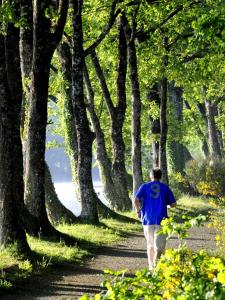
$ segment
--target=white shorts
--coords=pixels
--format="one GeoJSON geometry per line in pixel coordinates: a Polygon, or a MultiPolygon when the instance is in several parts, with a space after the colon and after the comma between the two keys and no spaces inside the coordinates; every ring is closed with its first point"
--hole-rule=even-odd
{"type": "Polygon", "coordinates": [[[154,248],[155,251],[160,251],[158,252],[164,253],[166,244],[166,240],[167,236],[166,234],[157,234],[161,227],[160,225],[143,225],[144,230],[144,234],[147,241],[147,247],[150,248],[154,248]]]}

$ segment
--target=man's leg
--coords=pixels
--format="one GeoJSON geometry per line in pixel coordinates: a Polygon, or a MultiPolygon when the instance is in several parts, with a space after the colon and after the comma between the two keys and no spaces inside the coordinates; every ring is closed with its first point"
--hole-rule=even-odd
{"type": "Polygon", "coordinates": [[[167,235],[165,234],[158,234],[158,232],[161,228],[161,226],[159,225],[155,225],[154,230],[154,242],[155,240],[154,247],[155,252],[154,259],[154,265],[156,265],[158,260],[165,251],[167,235]]]}
{"type": "Polygon", "coordinates": [[[143,225],[144,230],[144,234],[147,242],[147,254],[149,267],[150,271],[153,267],[154,263],[155,252],[154,247],[154,225],[143,225]]]}

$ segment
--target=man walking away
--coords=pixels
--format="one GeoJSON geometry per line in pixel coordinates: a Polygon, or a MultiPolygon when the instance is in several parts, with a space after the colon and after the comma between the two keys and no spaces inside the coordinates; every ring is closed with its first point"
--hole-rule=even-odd
{"type": "Polygon", "coordinates": [[[147,241],[147,254],[149,266],[150,271],[155,265],[157,261],[164,252],[166,244],[166,235],[162,234],[158,235],[157,233],[161,228],[160,224],[163,219],[168,217],[167,206],[172,207],[176,207],[176,201],[174,196],[170,188],[164,183],[160,182],[162,175],[162,171],[159,169],[153,169],[150,174],[151,181],[146,183],[142,184],[136,194],[134,201],[134,205],[136,209],[139,216],[141,216],[143,226],[144,230],[144,234],[147,241]]]}

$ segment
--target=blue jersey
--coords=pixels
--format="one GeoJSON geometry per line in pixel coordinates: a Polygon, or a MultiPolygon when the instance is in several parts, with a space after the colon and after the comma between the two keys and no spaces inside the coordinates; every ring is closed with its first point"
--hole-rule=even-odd
{"type": "Polygon", "coordinates": [[[139,200],[141,204],[142,208],[141,210],[142,214],[142,221],[143,225],[159,225],[163,219],[168,217],[167,209],[167,205],[171,205],[172,203],[176,202],[175,198],[172,192],[169,187],[165,184],[158,181],[153,181],[146,183],[142,184],[136,194],[136,196],[139,200]]]}

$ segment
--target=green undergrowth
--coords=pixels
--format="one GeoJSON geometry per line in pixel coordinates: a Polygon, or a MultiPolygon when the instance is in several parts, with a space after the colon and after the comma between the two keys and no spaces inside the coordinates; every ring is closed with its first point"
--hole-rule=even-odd
{"type": "Polygon", "coordinates": [[[13,288],[17,282],[25,279],[29,277],[30,277],[33,271],[33,267],[31,263],[28,259],[26,260],[18,255],[16,251],[16,245],[12,245],[6,249],[0,249],[0,294],[6,290],[13,288]]]}
{"type": "MultiPolygon", "coordinates": [[[[170,218],[163,220],[161,233],[167,234],[169,238],[173,237],[179,240],[179,246],[175,249],[167,249],[165,253],[158,262],[157,266],[150,271],[146,269],[136,271],[134,275],[130,276],[129,270],[120,270],[116,271],[110,270],[105,270],[105,279],[102,283],[104,289],[101,293],[94,296],[90,296],[86,294],[81,297],[80,300],[113,300],[117,299],[124,300],[128,299],[137,300],[143,299],[154,300],[208,300],[221,300],[225,299],[225,261],[224,252],[215,256],[209,255],[207,249],[197,252],[187,248],[185,240],[189,235],[189,229],[195,227],[210,225],[209,220],[211,220],[213,215],[217,215],[218,211],[213,203],[212,199],[183,196],[178,202],[176,209],[171,209],[170,214],[170,218]]],[[[218,219],[214,219],[219,227],[218,219]]]]}
{"type": "Polygon", "coordinates": [[[176,222],[183,222],[182,215],[187,215],[190,217],[194,217],[200,214],[204,215],[208,215],[212,213],[213,212],[215,208],[212,204],[212,200],[211,198],[203,197],[196,197],[187,195],[183,195],[182,197],[178,199],[176,208],[169,209],[169,215],[173,217],[176,222]]]}
{"type": "Polygon", "coordinates": [[[225,299],[225,263],[221,258],[209,256],[202,250],[198,253],[195,253],[191,250],[183,246],[176,249],[167,249],[165,254],[160,259],[155,269],[149,271],[146,269],[138,270],[134,276],[130,277],[126,270],[117,271],[105,270],[105,279],[102,286],[107,290],[94,296],[83,295],[79,300],[113,300],[117,299],[124,300],[128,299],[137,300],[143,299],[154,300],[221,300],[225,299]]]}
{"type": "MultiPolygon", "coordinates": [[[[136,218],[136,213],[133,211],[122,213],[126,216],[134,219],[134,222],[124,222],[113,219],[102,219],[98,226],[81,224],[72,225],[64,224],[57,226],[58,230],[74,239],[75,243],[69,244],[62,239],[60,242],[52,240],[45,240],[28,236],[28,242],[35,256],[35,259],[32,263],[28,260],[22,260],[15,252],[13,247],[0,251],[0,292],[16,286],[18,282],[37,274],[43,273],[44,270],[48,270],[48,266],[72,263],[83,263],[87,257],[94,255],[98,247],[118,242],[133,232],[142,231],[142,227],[140,223],[135,222],[136,218]]],[[[193,215],[197,215],[200,213],[207,212],[212,209],[209,199],[184,196],[178,201],[177,209],[170,209],[170,216],[173,216],[175,221],[182,221],[182,214],[193,215]]]]}
{"type": "MultiPolygon", "coordinates": [[[[13,288],[20,282],[28,278],[37,274],[43,273],[44,270],[48,270],[48,266],[72,263],[83,263],[87,258],[95,253],[96,249],[104,245],[109,245],[117,242],[124,238],[128,234],[136,231],[141,230],[141,225],[135,222],[126,223],[112,219],[102,219],[98,226],[83,224],[70,225],[66,224],[62,224],[56,227],[58,230],[73,238],[76,242],[70,245],[62,239],[58,242],[53,240],[46,240],[27,236],[28,242],[34,254],[35,259],[32,263],[28,260],[23,260],[18,255],[15,250],[16,247],[12,246],[0,251],[0,293],[13,288]]],[[[130,217],[135,216],[135,213],[125,213],[130,217]]]]}

